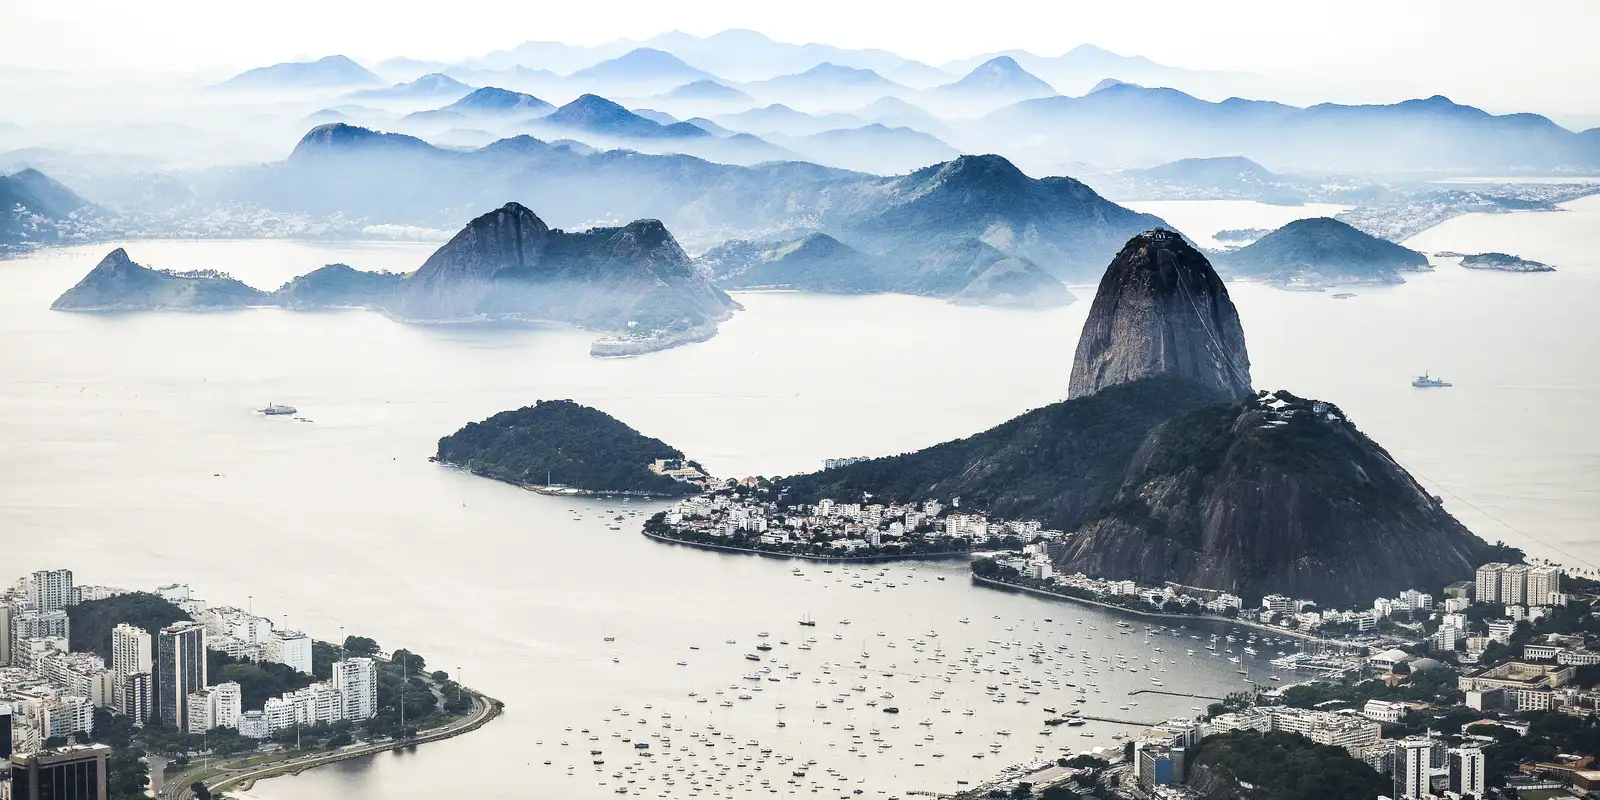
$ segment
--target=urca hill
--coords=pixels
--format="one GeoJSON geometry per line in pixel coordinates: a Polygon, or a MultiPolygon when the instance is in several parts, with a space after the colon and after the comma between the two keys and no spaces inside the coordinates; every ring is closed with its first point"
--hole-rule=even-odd
{"type": "Polygon", "coordinates": [[[923,450],[779,481],[793,502],[868,494],[895,500],[960,497],[963,503],[1002,516],[1038,519],[1073,534],[1057,563],[1061,570],[1155,585],[1167,581],[1243,594],[1279,592],[1345,606],[1412,587],[1449,583],[1488,557],[1490,547],[1454,519],[1383,448],[1359,431],[1336,405],[1282,392],[1254,392],[1238,311],[1206,258],[1177,235],[1156,229],[1132,238],[1112,263],[1098,289],[1073,365],[1069,399],[1025,414],[993,429],[923,450]]]}

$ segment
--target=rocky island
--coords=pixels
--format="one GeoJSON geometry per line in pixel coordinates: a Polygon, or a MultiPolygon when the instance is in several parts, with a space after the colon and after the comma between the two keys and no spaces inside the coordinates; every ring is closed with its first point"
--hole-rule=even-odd
{"type": "Polygon", "coordinates": [[[180,272],[153,269],[136,264],[121,247],[106,256],[88,275],[51,304],[56,311],[202,311],[277,305],[296,310],[337,307],[367,307],[404,320],[431,322],[502,320],[552,322],[612,334],[593,345],[594,355],[636,354],[709,338],[739,305],[700,275],[665,227],[656,220],[641,220],[617,228],[598,228],[575,233],[550,228],[521,204],[510,203],[471,222],[413,273],[366,272],[341,264],[327,265],[267,293],[215,270],[180,272]]]}
{"type": "Polygon", "coordinates": [[[473,422],[440,440],[434,460],[483,476],[551,493],[592,493],[660,497],[684,496],[701,491],[707,479],[697,463],[687,460],[682,452],[657,439],[647,437],[608,414],[569,400],[540,400],[535,405],[496,414],[481,422],[473,422]]]}
{"type": "Polygon", "coordinates": [[[1481,270],[1528,273],[1556,271],[1554,267],[1544,263],[1526,259],[1503,253],[1492,252],[1463,255],[1460,264],[1463,268],[1481,270]]]}
{"type": "Polygon", "coordinates": [[[273,305],[277,304],[272,294],[252,287],[223,273],[211,270],[187,271],[182,272],[152,269],[133,262],[123,248],[117,248],[107,255],[78,283],[58,298],[50,307],[54,310],[87,311],[202,311],[273,305]]]}
{"type": "Polygon", "coordinates": [[[1248,246],[1217,256],[1219,265],[1230,275],[1261,280],[1283,286],[1312,287],[1358,283],[1405,283],[1401,273],[1430,270],[1426,255],[1386,240],[1372,236],[1336,219],[1322,217],[1294,221],[1260,238],[1248,246]]]}
{"type": "Polygon", "coordinates": [[[1283,592],[1333,605],[1349,605],[1417,586],[1442,585],[1470,572],[1494,550],[1459,523],[1377,444],[1361,433],[1335,405],[1282,392],[1253,392],[1239,315],[1208,260],[1179,237],[1163,230],[1138,235],[1124,247],[1101,282],[1075,358],[1069,399],[1023,415],[991,430],[912,453],[867,461],[775,482],[790,503],[873,495],[874,502],[961,501],[962,508],[1012,518],[1030,517],[1066,534],[1054,560],[1057,571],[1158,586],[1167,581],[1236,594],[1283,592]]]}

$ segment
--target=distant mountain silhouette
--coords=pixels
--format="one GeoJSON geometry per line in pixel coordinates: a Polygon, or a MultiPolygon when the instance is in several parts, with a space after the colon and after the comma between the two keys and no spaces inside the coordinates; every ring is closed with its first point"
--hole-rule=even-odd
{"type": "Polygon", "coordinates": [[[544,117],[540,124],[545,126],[627,139],[697,138],[711,135],[701,128],[685,123],[661,124],[634,113],[619,104],[597,95],[585,94],[544,117]]]}
{"type": "Polygon", "coordinates": [[[762,134],[773,132],[791,136],[804,136],[835,129],[859,127],[868,123],[858,117],[847,114],[807,114],[782,104],[773,104],[767,106],[733,114],[720,115],[714,119],[717,123],[733,129],[762,134]]]}
{"type": "Polygon", "coordinates": [[[912,171],[928,164],[946,161],[960,155],[960,151],[934,136],[904,127],[893,128],[876,123],[860,127],[830,130],[802,137],[774,140],[816,163],[878,174],[898,174],[912,171]]]}
{"type": "Polygon", "coordinates": [[[477,114],[502,116],[511,115],[526,115],[543,113],[553,108],[552,104],[531,95],[493,87],[484,87],[471,92],[457,101],[440,110],[472,115],[477,114]]]}
{"type": "Polygon", "coordinates": [[[1132,163],[1239,154],[1281,165],[1319,171],[1466,168],[1480,169],[1600,165],[1600,152],[1593,138],[1567,131],[1544,117],[1532,114],[1494,115],[1438,96],[1388,105],[1321,104],[1307,108],[1235,98],[1215,103],[1174,90],[1119,83],[1078,98],[1056,97],[1024,101],[989,114],[980,121],[981,129],[1014,146],[1015,151],[1072,152],[1076,158],[1132,163]]]}
{"type": "Polygon", "coordinates": [[[464,96],[473,90],[473,87],[442,73],[429,73],[409,82],[399,83],[386,88],[361,90],[351,94],[351,98],[386,100],[425,100],[456,99],[464,96]]]}
{"type": "Polygon", "coordinates": [[[823,63],[801,73],[782,76],[749,84],[752,89],[759,92],[814,93],[842,90],[860,90],[883,91],[901,89],[905,87],[887,79],[872,70],[841,66],[829,63],[823,63]]]}
{"type": "Polygon", "coordinates": [[[652,84],[676,85],[701,80],[713,80],[716,76],[691,66],[672,54],[652,48],[637,48],[625,54],[576,71],[566,77],[568,82],[580,85],[590,85],[610,87],[628,87],[652,84]]]}
{"type": "Polygon", "coordinates": [[[676,87],[662,96],[671,100],[718,102],[753,102],[753,98],[744,92],[710,79],[702,79],[676,87]]]}
{"type": "Polygon", "coordinates": [[[997,56],[975,67],[960,80],[937,88],[935,92],[943,95],[975,99],[982,98],[994,101],[996,105],[1027,99],[1053,96],[1058,94],[1049,84],[1026,71],[1011,56],[997,56]]]}
{"type": "Polygon", "coordinates": [[[261,90],[352,87],[376,85],[382,83],[379,77],[345,56],[333,55],[309,62],[290,62],[252,69],[235,76],[219,85],[220,88],[261,90]]]}

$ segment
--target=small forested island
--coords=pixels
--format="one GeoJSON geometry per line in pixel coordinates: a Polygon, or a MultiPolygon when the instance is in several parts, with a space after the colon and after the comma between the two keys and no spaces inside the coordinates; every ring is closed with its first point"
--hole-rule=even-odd
{"type": "Polygon", "coordinates": [[[699,492],[708,479],[700,465],[686,459],[682,452],[659,440],[644,435],[604,412],[567,400],[540,400],[534,405],[502,412],[480,422],[471,423],[439,441],[435,461],[519,486],[557,493],[591,493],[662,497],[683,496],[699,492]]]}
{"type": "Polygon", "coordinates": [[[1217,265],[1230,275],[1261,280],[1285,286],[1315,286],[1352,283],[1405,283],[1400,273],[1430,270],[1427,255],[1370,235],[1339,220],[1324,217],[1297,220],[1267,234],[1248,246],[1217,256],[1217,265]]]}
{"type": "Polygon", "coordinates": [[[1460,264],[1463,268],[1471,269],[1526,273],[1545,272],[1554,272],[1555,268],[1547,264],[1504,253],[1491,252],[1463,255],[1460,264]]]}

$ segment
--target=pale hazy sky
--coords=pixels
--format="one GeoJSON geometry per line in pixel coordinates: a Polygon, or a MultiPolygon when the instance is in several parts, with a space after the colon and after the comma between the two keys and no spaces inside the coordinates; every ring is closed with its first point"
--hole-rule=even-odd
{"type": "Polygon", "coordinates": [[[1600,0],[1210,0],[987,0],[971,3],[814,0],[781,3],[770,0],[613,0],[609,2],[482,0],[454,3],[383,0],[290,0],[245,4],[201,0],[2,0],[0,11],[0,62],[11,66],[224,71],[312,55],[339,53],[372,60],[397,55],[458,59],[540,38],[590,45],[619,37],[644,38],[673,28],[703,35],[734,27],[755,29],[786,42],[819,41],[846,47],[880,47],[935,64],[957,57],[1014,47],[1052,55],[1084,42],[1182,67],[1245,70],[1276,78],[1411,96],[1421,87],[1467,101],[1532,110],[1600,112],[1600,0]]]}

